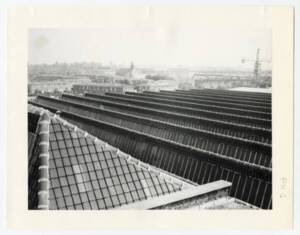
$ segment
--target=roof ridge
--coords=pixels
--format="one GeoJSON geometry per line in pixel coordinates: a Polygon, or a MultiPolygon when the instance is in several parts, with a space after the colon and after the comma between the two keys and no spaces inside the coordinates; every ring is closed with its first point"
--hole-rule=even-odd
{"type": "Polygon", "coordinates": [[[50,118],[49,111],[46,110],[41,108],[35,109],[35,113],[37,111],[40,116],[40,118],[37,124],[38,125],[37,130],[37,134],[39,137],[39,141],[38,146],[39,150],[38,163],[38,203],[37,208],[45,210],[49,209],[49,183],[50,185],[49,176],[49,142],[50,130],[49,132],[50,118]]]}

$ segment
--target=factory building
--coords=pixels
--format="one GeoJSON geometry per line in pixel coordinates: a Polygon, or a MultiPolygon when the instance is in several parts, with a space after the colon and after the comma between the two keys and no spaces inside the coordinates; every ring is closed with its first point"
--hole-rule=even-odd
{"type": "MultiPolygon", "coordinates": [[[[191,185],[177,193],[190,197],[193,187],[215,188],[207,185],[222,185],[219,195],[225,195],[224,205],[228,205],[229,198],[232,206],[221,206],[217,203],[209,204],[216,208],[253,208],[272,209],[272,148],[271,95],[264,93],[212,90],[198,90],[194,89],[186,91],[178,90],[174,91],[146,92],[140,93],[128,92],[124,94],[108,93],[104,95],[88,92],[83,96],[64,94],[58,99],[40,95],[34,100],[29,101],[30,105],[37,106],[47,110],[51,113],[59,113],[59,117],[50,122],[55,124],[58,119],[61,123],[69,123],[76,126],[72,130],[77,128],[83,131],[83,136],[92,136],[128,155],[140,165],[146,164],[168,175],[181,180],[182,184],[191,185]],[[225,191],[223,186],[227,183],[231,184],[225,191]]],[[[158,200],[153,207],[147,208],[147,201],[137,199],[137,201],[122,206],[119,199],[117,207],[125,207],[149,209],[154,208],[169,208],[168,203],[172,199],[167,199],[164,205],[157,206],[162,200],[158,200]]],[[[214,201],[219,196],[206,197],[214,201]]],[[[197,208],[209,208],[200,203],[197,208]]],[[[183,205],[179,202],[175,202],[171,205],[183,205]]],[[[167,196],[162,194],[161,199],[167,196]]],[[[208,190],[208,194],[212,191],[208,190]]]]}
{"type": "Polygon", "coordinates": [[[39,82],[29,83],[27,87],[28,96],[29,95],[34,95],[42,93],[48,93],[59,92],[70,91],[72,87],[71,83],[67,81],[68,82],[58,81],[60,82],[54,81],[55,82],[51,81],[47,82],[39,82]]]}
{"type": "Polygon", "coordinates": [[[105,84],[94,83],[92,83],[87,84],[74,84],[72,87],[72,89],[73,93],[77,94],[81,94],[87,92],[102,94],[104,94],[107,92],[123,93],[127,90],[122,85],[110,84],[105,83],[105,84]]]}
{"type": "Polygon", "coordinates": [[[196,79],[194,83],[195,87],[199,89],[226,89],[238,87],[255,87],[256,82],[255,81],[254,79],[248,78],[244,78],[242,79],[238,77],[231,77],[229,78],[212,78],[200,79],[196,79]]]}

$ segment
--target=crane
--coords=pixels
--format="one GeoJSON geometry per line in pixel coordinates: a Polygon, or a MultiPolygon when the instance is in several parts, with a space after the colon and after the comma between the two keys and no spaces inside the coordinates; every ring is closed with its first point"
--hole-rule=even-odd
{"type": "Polygon", "coordinates": [[[255,60],[249,59],[247,59],[243,57],[241,61],[241,63],[252,62],[254,62],[254,69],[253,74],[256,82],[258,83],[259,78],[260,76],[261,70],[261,66],[262,62],[270,63],[270,60],[263,59],[265,60],[260,59],[260,48],[257,48],[256,57],[256,59],[255,60]]]}

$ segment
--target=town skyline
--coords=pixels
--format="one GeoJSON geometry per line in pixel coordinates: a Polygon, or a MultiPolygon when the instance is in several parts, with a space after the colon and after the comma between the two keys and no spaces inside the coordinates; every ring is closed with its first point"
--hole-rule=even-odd
{"type": "MultiPolygon", "coordinates": [[[[29,32],[29,40],[28,63],[33,64],[76,63],[101,63],[105,65],[111,64],[125,66],[133,62],[141,67],[149,66],[174,67],[213,67],[246,69],[253,68],[253,63],[240,63],[243,56],[254,61],[257,47],[261,49],[261,58],[271,60],[271,32],[267,31],[246,31],[235,29],[198,29],[197,33],[188,28],[162,29],[143,29],[131,28],[122,30],[112,29],[31,29],[29,32]]],[[[262,69],[270,69],[271,64],[264,64],[262,69]]]]}

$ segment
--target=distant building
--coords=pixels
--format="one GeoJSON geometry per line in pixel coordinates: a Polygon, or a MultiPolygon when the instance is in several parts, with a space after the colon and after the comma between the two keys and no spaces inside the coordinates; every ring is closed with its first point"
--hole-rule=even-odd
{"type": "Polygon", "coordinates": [[[165,75],[146,75],[145,78],[151,80],[155,81],[164,80],[175,80],[169,76],[165,75]]]}
{"type": "Polygon", "coordinates": [[[73,93],[77,93],[78,94],[86,92],[96,93],[101,94],[103,94],[107,92],[122,93],[123,93],[127,90],[125,86],[113,84],[97,84],[93,83],[95,84],[76,84],[72,86],[72,89],[73,93]]]}
{"type": "Polygon", "coordinates": [[[72,87],[72,83],[70,82],[53,82],[47,81],[49,82],[42,82],[28,83],[28,95],[33,95],[41,93],[50,93],[59,92],[70,91],[72,87]]]}
{"type": "Polygon", "coordinates": [[[261,76],[260,77],[260,78],[258,82],[258,87],[264,88],[267,87],[271,87],[272,85],[272,76],[270,75],[263,75],[261,76]]]}
{"type": "Polygon", "coordinates": [[[249,78],[242,79],[239,77],[232,77],[226,78],[228,77],[222,78],[215,77],[213,78],[209,78],[203,79],[203,78],[195,80],[195,88],[206,89],[226,89],[231,88],[244,86],[249,87],[254,86],[255,81],[253,79],[249,78]]]}
{"type": "Polygon", "coordinates": [[[179,83],[178,86],[178,88],[184,90],[188,90],[193,88],[193,84],[188,82],[182,82],[184,83],[179,83]]]}
{"type": "Polygon", "coordinates": [[[178,89],[178,85],[176,81],[174,80],[157,80],[159,81],[155,81],[149,84],[150,86],[149,90],[153,91],[168,90],[174,90],[178,89]]]}
{"type": "Polygon", "coordinates": [[[96,75],[90,76],[91,81],[97,83],[113,83],[114,81],[114,80],[113,76],[101,74],[102,75],[96,75]]]}
{"type": "Polygon", "coordinates": [[[135,91],[139,92],[148,91],[150,89],[150,85],[148,84],[148,80],[143,78],[144,79],[133,79],[129,80],[130,83],[133,87],[135,91]]]}
{"type": "Polygon", "coordinates": [[[70,76],[67,76],[59,74],[42,74],[38,75],[30,76],[30,81],[33,82],[44,82],[57,81],[61,81],[66,79],[70,79],[70,76]]]}
{"type": "Polygon", "coordinates": [[[141,85],[149,83],[148,82],[148,80],[146,79],[132,79],[131,78],[130,83],[135,86],[137,85],[141,85]]]}
{"type": "Polygon", "coordinates": [[[272,77],[270,71],[265,71],[256,79],[253,74],[237,72],[227,73],[229,72],[223,72],[218,74],[216,73],[194,73],[193,78],[195,83],[195,87],[203,89],[207,88],[212,89],[228,89],[238,87],[260,87],[262,88],[267,87],[271,87],[271,83],[272,77]]]}
{"type": "Polygon", "coordinates": [[[150,85],[146,84],[137,84],[139,85],[135,85],[134,88],[137,92],[142,92],[150,90],[150,85]]]}
{"type": "Polygon", "coordinates": [[[55,74],[62,76],[67,75],[65,76],[74,75],[91,75],[100,74],[104,72],[107,72],[112,70],[110,66],[104,66],[100,63],[73,63],[69,64],[65,63],[56,63],[52,64],[48,64],[32,65],[28,65],[28,73],[29,77],[40,76],[40,75],[45,76],[50,75],[48,76],[52,76],[55,74]]]}
{"type": "Polygon", "coordinates": [[[131,68],[122,68],[116,71],[116,75],[128,78],[132,78],[133,77],[134,69],[134,65],[132,61],[130,67],[131,68]]]}

